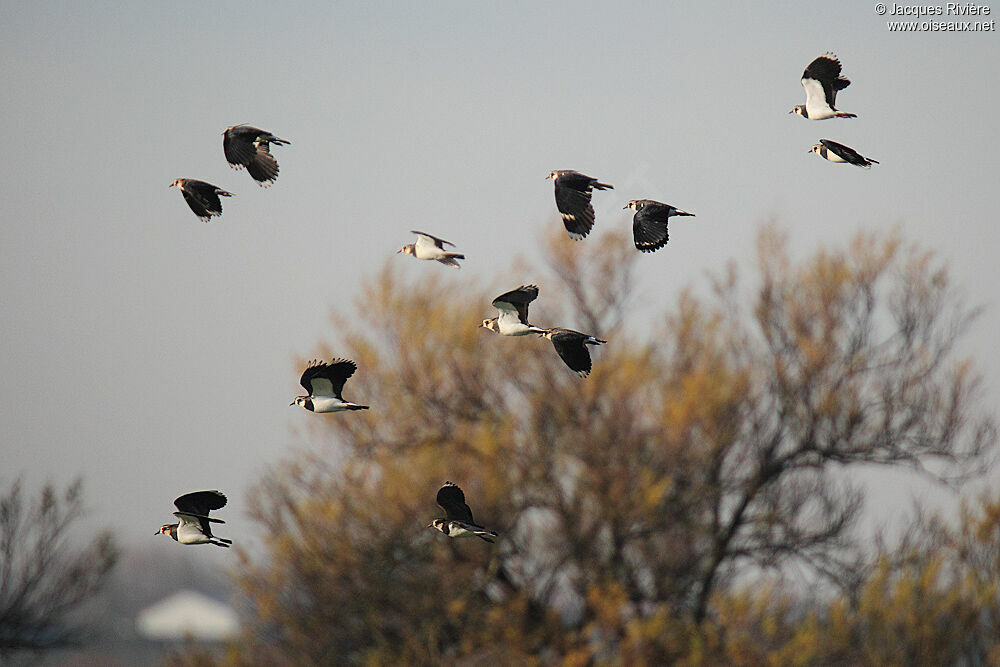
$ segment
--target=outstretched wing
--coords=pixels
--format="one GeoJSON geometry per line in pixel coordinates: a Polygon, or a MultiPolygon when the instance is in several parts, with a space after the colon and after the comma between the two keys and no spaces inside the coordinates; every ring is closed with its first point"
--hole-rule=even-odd
{"type": "Polygon", "coordinates": [[[263,186],[269,185],[277,178],[279,171],[277,160],[270,154],[268,142],[264,141],[254,143],[255,150],[251,159],[246,165],[248,172],[253,179],[263,186]]]}
{"type": "Polygon", "coordinates": [[[417,245],[427,244],[431,244],[435,246],[439,249],[444,249],[444,245],[455,246],[455,244],[430,234],[414,230],[411,230],[411,233],[418,236],[417,245]]]}
{"type": "Polygon", "coordinates": [[[842,67],[836,55],[829,52],[813,60],[803,72],[801,81],[807,96],[806,105],[826,104],[833,110],[837,91],[841,90],[850,84],[849,80],[840,76],[842,67]]]}
{"type": "Polygon", "coordinates": [[[261,130],[248,126],[235,126],[226,130],[223,136],[223,145],[225,157],[229,163],[237,169],[247,166],[253,160],[257,150],[254,143],[261,130]]]}
{"type": "Polygon", "coordinates": [[[550,339],[556,351],[560,357],[569,368],[582,377],[588,376],[592,368],[591,356],[584,343],[587,338],[584,334],[570,330],[562,329],[552,334],[550,339]]]}
{"type": "Polygon", "coordinates": [[[654,202],[647,204],[635,213],[633,220],[633,233],[635,247],[642,252],[653,252],[665,246],[669,240],[668,227],[668,221],[671,208],[663,204],[654,202]]]}
{"type": "Polygon", "coordinates": [[[221,519],[209,518],[210,511],[219,509],[227,505],[227,498],[223,493],[217,490],[208,490],[185,494],[175,499],[174,504],[178,510],[177,515],[183,514],[204,519],[203,523],[206,527],[209,521],[224,523],[221,519]]]}
{"type": "Polygon", "coordinates": [[[590,179],[562,176],[555,181],[555,197],[557,208],[561,215],[565,227],[572,238],[578,240],[585,238],[592,229],[595,217],[591,201],[590,179]]]}
{"type": "Polygon", "coordinates": [[[218,216],[222,214],[222,207],[219,193],[224,191],[212,184],[203,181],[192,179],[186,179],[180,189],[185,200],[193,212],[204,221],[208,221],[211,216],[218,216]]]}
{"type": "Polygon", "coordinates": [[[513,290],[499,296],[493,300],[492,305],[500,311],[502,317],[516,314],[520,322],[527,325],[528,323],[528,307],[531,302],[537,298],[539,290],[537,286],[533,285],[523,285],[513,290]]]}
{"type": "Polygon", "coordinates": [[[328,363],[315,360],[306,368],[301,377],[300,382],[304,389],[312,396],[328,396],[342,399],[342,390],[346,380],[352,376],[357,369],[356,363],[346,359],[334,359],[328,363]]]}
{"type": "Polygon", "coordinates": [[[471,524],[475,524],[471,510],[466,503],[464,494],[458,486],[450,482],[446,482],[439,490],[436,497],[437,504],[445,510],[447,520],[453,520],[462,521],[471,524]]]}

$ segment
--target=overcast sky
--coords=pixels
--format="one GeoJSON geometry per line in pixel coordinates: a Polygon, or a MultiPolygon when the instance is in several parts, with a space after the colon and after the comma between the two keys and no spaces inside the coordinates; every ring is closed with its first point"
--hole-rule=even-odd
{"type": "MultiPolygon", "coordinates": [[[[310,419],[351,418],[308,414],[287,404],[299,391],[297,362],[333,340],[330,309],[346,310],[361,282],[389,258],[412,276],[449,269],[392,254],[419,228],[454,241],[468,257],[461,276],[498,287],[514,253],[529,255],[546,225],[558,225],[548,171],[574,168],[615,185],[615,191],[595,196],[599,229],[629,226],[625,200],[655,198],[698,214],[672,223],[670,246],[640,260],[639,277],[645,299],[637,306],[659,310],[730,258],[747,263],[761,222],[773,219],[788,230],[798,257],[826,245],[843,246],[857,231],[902,228],[905,238],[940,252],[970,301],[987,307],[967,343],[995,394],[999,370],[997,160],[1000,42],[997,33],[890,33],[871,2],[719,5],[712,3],[621,2],[309,2],[103,2],[7,0],[0,5],[0,117],[4,119],[0,245],[1,479],[23,474],[31,485],[83,475],[89,507],[127,543],[144,543],[171,515],[173,498],[186,491],[216,487],[229,494],[227,536],[246,543],[245,497],[263,470],[305,443],[295,429],[310,419]],[[857,120],[808,121],[786,112],[804,99],[799,77],[809,61],[828,50],[838,53],[853,84],[837,100],[857,120]],[[292,142],[274,149],[282,173],[266,191],[224,162],[220,132],[234,123],[252,123],[292,142]],[[177,177],[205,179],[234,193],[221,218],[202,224],[168,185],[177,177]],[[829,163],[806,151],[822,137],[841,141],[882,162],[869,171],[829,163]]],[[[197,557],[222,560],[221,549],[197,557]]]]}

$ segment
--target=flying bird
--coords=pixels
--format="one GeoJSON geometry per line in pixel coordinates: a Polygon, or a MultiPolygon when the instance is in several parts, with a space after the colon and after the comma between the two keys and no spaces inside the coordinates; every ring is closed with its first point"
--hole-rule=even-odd
{"type": "Polygon", "coordinates": [[[438,530],[447,536],[453,538],[478,537],[489,543],[494,543],[498,533],[487,529],[475,523],[471,510],[466,503],[464,494],[458,486],[448,480],[437,492],[436,501],[445,511],[446,515],[444,519],[435,519],[425,527],[438,530]]]}
{"type": "Polygon", "coordinates": [[[178,511],[173,513],[181,521],[173,524],[164,524],[155,534],[165,534],[182,544],[210,544],[227,548],[232,544],[231,540],[215,537],[211,532],[210,522],[226,523],[222,520],[208,516],[210,511],[220,509],[227,504],[227,497],[217,490],[188,493],[177,498],[174,503],[178,511]]]}
{"type": "Polygon", "coordinates": [[[668,219],[672,216],[694,216],[693,213],[686,212],[667,204],[648,199],[630,200],[623,209],[632,209],[636,211],[633,217],[633,232],[635,247],[642,252],[654,252],[667,244],[669,239],[668,230],[668,219]]]}
{"type": "Polygon", "coordinates": [[[581,240],[589,234],[594,224],[594,210],[591,204],[592,190],[602,190],[613,189],[612,185],[601,183],[596,179],[573,170],[554,170],[547,176],[554,181],[555,198],[557,207],[561,215],[565,228],[573,240],[581,240]]]}
{"type": "Polygon", "coordinates": [[[801,82],[806,94],[806,104],[794,106],[790,112],[812,120],[820,120],[832,118],[856,118],[856,114],[838,111],[835,106],[837,92],[850,85],[850,80],[841,76],[841,64],[836,55],[828,52],[812,61],[802,74],[801,82]]]}
{"type": "Polygon", "coordinates": [[[581,377],[587,377],[593,368],[590,354],[586,347],[588,345],[600,345],[608,342],[590,335],[563,328],[551,328],[540,334],[551,341],[557,353],[567,366],[581,377]]]}
{"type": "Polygon", "coordinates": [[[369,409],[368,405],[361,405],[345,401],[342,396],[343,385],[353,375],[357,368],[356,362],[344,359],[333,359],[330,363],[313,360],[301,375],[300,383],[309,395],[297,396],[290,405],[300,405],[307,410],[319,413],[337,412],[369,409]]]}
{"type": "Polygon", "coordinates": [[[880,164],[877,160],[865,157],[852,148],[830,140],[825,139],[821,139],[819,144],[812,146],[809,152],[815,153],[829,161],[835,163],[849,163],[869,170],[872,164],[880,164]]]}
{"type": "Polygon", "coordinates": [[[253,179],[262,187],[266,187],[273,183],[278,176],[279,170],[277,160],[270,154],[270,144],[285,145],[291,143],[279,138],[269,132],[242,124],[228,127],[223,133],[223,148],[226,159],[234,169],[239,170],[245,167],[253,179]]]}
{"type": "Polygon", "coordinates": [[[186,202],[197,217],[205,222],[209,221],[212,216],[222,216],[222,207],[220,197],[232,197],[232,194],[216,186],[200,180],[180,178],[173,180],[169,187],[177,187],[181,192],[186,202]]]}
{"type": "Polygon", "coordinates": [[[534,285],[523,285],[497,297],[492,301],[492,305],[499,311],[499,316],[483,320],[480,326],[505,336],[521,336],[533,333],[538,334],[543,334],[547,330],[531,325],[528,321],[528,306],[538,295],[538,287],[534,285]]]}
{"type": "Polygon", "coordinates": [[[411,230],[411,234],[416,234],[418,238],[416,242],[404,245],[397,253],[408,254],[422,260],[433,260],[457,269],[461,268],[457,260],[466,258],[464,254],[449,252],[444,249],[445,245],[455,247],[453,243],[423,232],[411,230]]]}

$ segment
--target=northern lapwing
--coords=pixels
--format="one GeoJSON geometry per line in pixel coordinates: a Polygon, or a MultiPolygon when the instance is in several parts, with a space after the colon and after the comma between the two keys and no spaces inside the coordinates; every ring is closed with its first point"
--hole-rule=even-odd
{"type": "Polygon", "coordinates": [[[262,187],[267,187],[275,181],[279,172],[278,162],[270,152],[270,144],[287,145],[291,142],[279,138],[271,133],[245,124],[228,127],[223,133],[223,148],[226,159],[234,169],[239,170],[245,167],[253,179],[262,187]]]}
{"type": "Polygon", "coordinates": [[[232,194],[216,186],[200,180],[180,178],[173,180],[169,187],[175,187],[179,189],[188,205],[198,218],[207,223],[213,216],[222,216],[222,207],[220,197],[232,197],[232,194]]]}
{"type": "Polygon", "coordinates": [[[227,504],[227,497],[218,490],[212,490],[188,493],[177,498],[174,503],[178,511],[172,513],[181,521],[173,524],[164,524],[155,534],[165,534],[181,544],[191,545],[196,544],[210,544],[227,548],[232,544],[231,540],[215,537],[211,532],[210,522],[225,523],[225,521],[209,516],[210,511],[220,509],[227,504]]]}
{"type": "Polygon", "coordinates": [[[648,199],[630,200],[623,209],[631,209],[636,211],[633,217],[633,234],[635,247],[642,252],[654,252],[667,244],[669,239],[668,230],[668,219],[672,216],[694,216],[695,214],[684,211],[670,205],[648,199]]]}
{"type": "Polygon", "coordinates": [[[812,120],[820,120],[832,118],[857,118],[856,114],[838,111],[835,107],[837,93],[851,84],[850,80],[841,76],[842,67],[836,55],[828,52],[812,61],[802,74],[801,82],[806,94],[806,104],[794,106],[790,112],[812,120]]]}
{"type": "Polygon", "coordinates": [[[425,527],[438,530],[447,536],[453,538],[478,537],[489,543],[494,543],[498,533],[487,529],[475,523],[471,510],[466,503],[463,491],[454,483],[447,481],[437,492],[436,501],[445,511],[446,515],[444,519],[435,519],[425,527]]]}
{"type": "Polygon", "coordinates": [[[554,181],[555,201],[566,229],[573,240],[581,240],[589,234],[594,224],[595,217],[591,201],[593,189],[602,190],[613,189],[612,185],[601,183],[596,179],[573,170],[553,170],[547,176],[554,181]]]}
{"type": "Polygon", "coordinates": [[[412,230],[409,232],[418,236],[417,241],[403,246],[397,253],[401,253],[411,255],[418,259],[425,260],[433,260],[457,269],[461,267],[457,260],[466,258],[464,254],[449,252],[444,249],[445,245],[455,247],[453,243],[423,232],[412,230]]]}
{"type": "Polygon", "coordinates": [[[330,363],[313,360],[301,375],[300,383],[309,394],[296,397],[290,405],[300,405],[310,411],[321,413],[361,410],[369,409],[369,406],[348,402],[343,399],[342,392],[345,382],[353,375],[357,368],[356,362],[345,359],[333,359],[330,363]]]}
{"type": "Polygon", "coordinates": [[[497,297],[492,301],[492,305],[500,312],[499,316],[483,320],[480,326],[505,336],[521,336],[529,334],[542,334],[547,330],[531,325],[528,321],[528,306],[538,295],[538,287],[534,285],[523,285],[497,297]]]}
{"type": "Polygon", "coordinates": [[[821,139],[819,144],[812,146],[809,152],[817,154],[829,161],[835,163],[847,163],[861,167],[869,170],[872,164],[880,164],[877,160],[869,158],[863,156],[855,150],[842,144],[826,139],[821,139]]]}
{"type": "Polygon", "coordinates": [[[567,366],[581,377],[587,377],[593,368],[590,354],[586,347],[588,345],[600,345],[608,342],[590,335],[563,328],[551,328],[540,334],[551,341],[557,353],[567,366]]]}

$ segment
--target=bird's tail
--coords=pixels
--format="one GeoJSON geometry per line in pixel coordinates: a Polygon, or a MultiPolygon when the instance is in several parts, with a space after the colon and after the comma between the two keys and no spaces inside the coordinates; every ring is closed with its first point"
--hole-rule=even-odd
{"type": "Polygon", "coordinates": [[[880,164],[880,162],[871,158],[865,158],[869,163],[876,164],[880,164]]]}
{"type": "Polygon", "coordinates": [[[290,143],[289,141],[281,139],[271,135],[268,139],[269,142],[278,145],[289,145],[290,143]]]}
{"type": "Polygon", "coordinates": [[[589,336],[588,338],[584,340],[584,344],[599,345],[605,344],[608,342],[605,340],[599,339],[593,336],[589,336]]]}
{"type": "Polygon", "coordinates": [[[856,114],[841,112],[837,111],[839,112],[836,112],[836,117],[841,118],[856,118],[857,116],[856,114]]]}
{"type": "Polygon", "coordinates": [[[217,541],[213,541],[210,543],[217,546],[226,548],[230,548],[232,541],[227,539],[220,538],[216,538],[217,541]]]}
{"type": "Polygon", "coordinates": [[[353,404],[350,403],[346,405],[346,409],[354,411],[357,410],[365,410],[370,409],[370,406],[365,405],[353,404]]]}
{"type": "Polygon", "coordinates": [[[675,210],[673,214],[673,216],[695,216],[695,214],[688,212],[680,210],[675,210]]]}
{"type": "Polygon", "coordinates": [[[216,194],[220,196],[229,197],[233,197],[232,193],[216,188],[216,194]]]}
{"type": "Polygon", "coordinates": [[[613,189],[613,185],[598,182],[594,182],[592,185],[593,189],[600,190],[604,190],[613,189]]]}

